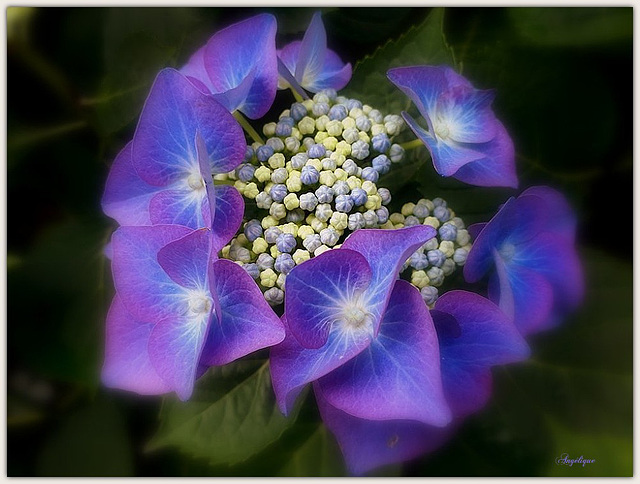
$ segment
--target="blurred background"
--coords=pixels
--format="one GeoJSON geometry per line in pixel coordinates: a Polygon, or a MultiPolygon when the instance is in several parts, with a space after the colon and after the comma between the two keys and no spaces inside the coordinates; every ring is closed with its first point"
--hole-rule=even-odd
{"type": "MultiPolygon", "coordinates": [[[[102,214],[99,202],[111,161],[132,135],[142,105],[155,74],[165,66],[179,67],[218,29],[264,10],[278,18],[278,45],[300,38],[314,10],[303,8],[7,8],[7,16],[7,432],[7,472],[9,476],[342,475],[344,471],[334,440],[323,432],[323,459],[305,459],[298,449],[311,447],[304,435],[318,420],[312,405],[300,413],[298,426],[285,431],[282,439],[236,465],[215,465],[170,447],[150,451],[147,444],[157,430],[162,397],[142,397],[103,388],[99,383],[105,315],[113,293],[110,268],[101,251],[116,225],[102,214]]],[[[464,72],[477,88],[497,88],[494,109],[514,138],[521,188],[544,183],[563,191],[579,215],[579,247],[587,277],[587,295],[584,306],[560,328],[531,339],[532,359],[524,364],[495,369],[494,398],[486,409],[467,421],[451,443],[432,454],[408,464],[385,469],[386,475],[427,476],[617,476],[632,475],[632,335],[633,51],[632,8],[446,8],[443,32],[464,72]],[[597,460],[587,467],[556,466],[554,459],[564,452],[597,460]]],[[[431,11],[427,8],[322,8],[329,46],[354,65],[366,56],[376,56],[377,48],[417,32],[431,11]]],[[[279,94],[272,112],[274,117],[293,100],[288,92],[279,94]]],[[[407,187],[408,198],[421,194],[423,186],[415,179],[407,187]]],[[[502,192],[494,192],[492,211],[505,199],[502,192]]],[[[469,223],[483,219],[477,212],[464,219],[469,223]]],[[[453,207],[464,218],[464,209],[453,207]]]]}

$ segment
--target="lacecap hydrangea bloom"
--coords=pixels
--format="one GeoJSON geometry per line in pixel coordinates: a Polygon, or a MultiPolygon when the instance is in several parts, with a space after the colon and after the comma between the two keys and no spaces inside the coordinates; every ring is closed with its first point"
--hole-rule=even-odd
{"type": "Polygon", "coordinates": [[[161,69],[145,103],[133,137],[113,162],[102,200],[103,211],[119,223],[108,249],[116,293],[107,318],[105,360],[101,377],[105,385],[144,394],[176,393],[183,401],[191,396],[196,379],[210,367],[225,364],[267,347],[277,407],[288,416],[305,386],[312,385],[322,420],[338,441],[350,473],[361,475],[387,464],[406,461],[436,449],[452,437],[467,417],[481,409],[491,399],[491,367],[525,360],[530,353],[524,336],[552,327],[579,304],[583,295],[583,277],[575,246],[576,217],[563,195],[545,186],[532,187],[506,202],[489,222],[469,227],[437,192],[398,206],[384,178],[404,163],[405,151],[425,144],[437,173],[479,186],[517,187],[513,142],[491,107],[495,93],[478,89],[449,66],[413,66],[390,69],[387,77],[412,100],[428,126],[424,130],[409,113],[385,113],[366,103],[338,94],[352,76],[351,66],[329,49],[320,13],[314,14],[303,38],[277,49],[276,17],[262,13],[219,30],[179,69],[161,69]],[[279,88],[290,87],[296,100],[276,118],[265,119],[279,88]],[[487,297],[468,291],[461,279],[449,278],[460,267],[467,282],[476,283],[488,276],[487,297]],[[241,114],[260,122],[259,133],[241,114]],[[412,131],[418,139],[402,143],[412,131]]]}

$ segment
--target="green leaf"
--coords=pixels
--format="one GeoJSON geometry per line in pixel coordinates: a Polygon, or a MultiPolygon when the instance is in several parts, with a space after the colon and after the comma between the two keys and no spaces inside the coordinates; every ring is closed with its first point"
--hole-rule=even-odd
{"type": "Polygon", "coordinates": [[[79,409],[64,419],[45,442],[37,462],[37,476],[71,476],[94,477],[130,476],[134,474],[132,446],[123,417],[118,407],[106,399],[102,399],[89,406],[79,409]]]}
{"type": "Polygon", "coordinates": [[[324,425],[320,424],[317,428],[304,443],[300,445],[293,452],[288,460],[287,464],[279,471],[278,475],[285,477],[325,477],[344,476],[346,472],[340,450],[334,438],[330,434],[324,425]]]}
{"type": "Polygon", "coordinates": [[[285,430],[296,421],[297,409],[288,417],[283,417],[275,403],[267,363],[253,360],[245,360],[211,370],[198,381],[196,390],[189,401],[183,403],[174,397],[165,397],[160,417],[162,426],[149,444],[149,451],[164,447],[173,447],[193,457],[206,459],[211,465],[231,465],[244,461],[278,439],[285,430]]]}
{"type": "Polygon", "coordinates": [[[388,42],[377,50],[370,56],[366,57],[355,65],[352,78],[344,91],[344,95],[356,98],[386,113],[398,113],[402,110],[406,110],[410,104],[409,99],[387,79],[386,72],[390,69],[396,67],[421,64],[429,64],[433,65],[444,64],[455,66],[453,52],[445,40],[442,28],[443,24],[444,8],[435,8],[421,25],[414,27],[409,30],[397,40],[388,42]]]}

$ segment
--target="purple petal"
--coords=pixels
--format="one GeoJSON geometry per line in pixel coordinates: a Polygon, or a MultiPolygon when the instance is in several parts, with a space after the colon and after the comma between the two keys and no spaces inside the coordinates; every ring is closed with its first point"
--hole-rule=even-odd
{"type": "Polygon", "coordinates": [[[122,225],[151,225],[149,214],[149,204],[152,197],[157,190],[157,187],[150,185],[140,178],[134,168],[131,160],[132,142],[128,142],[115,159],[110,170],[102,199],[102,208],[105,213],[122,225]]]}
{"type": "Polygon", "coordinates": [[[212,264],[214,285],[221,309],[219,324],[216,320],[211,326],[201,361],[208,365],[223,365],[255,351],[282,342],[285,336],[284,326],[267,302],[257,285],[246,271],[231,261],[220,259],[212,264]]]}
{"type": "Polygon", "coordinates": [[[203,288],[208,286],[207,273],[210,253],[211,233],[210,229],[198,229],[181,238],[167,244],[158,251],[157,258],[158,262],[162,268],[175,283],[183,287],[191,289],[203,288]]]}
{"type": "Polygon", "coordinates": [[[498,254],[495,258],[497,272],[490,280],[489,291],[489,298],[498,304],[503,312],[513,321],[523,335],[527,335],[539,330],[550,316],[553,306],[554,296],[552,287],[544,277],[533,270],[511,264],[506,264],[498,254]]]}
{"type": "Polygon", "coordinates": [[[278,72],[279,74],[278,89],[285,89],[289,87],[293,89],[305,99],[309,99],[309,97],[304,89],[300,85],[291,72],[285,63],[278,56],[278,72]]]}
{"type": "Polygon", "coordinates": [[[496,93],[491,90],[482,91],[469,88],[460,87],[445,91],[439,96],[436,108],[437,118],[446,122],[449,131],[448,135],[453,141],[461,143],[485,143],[490,141],[496,136],[499,123],[490,107],[496,93]]]}
{"type": "MultiPolygon", "coordinates": [[[[333,325],[326,344],[322,347],[317,349],[308,349],[301,346],[289,330],[283,342],[271,348],[270,357],[270,367],[274,391],[278,405],[283,414],[287,415],[292,409],[296,399],[305,385],[325,375],[351,359],[366,348],[372,341],[369,332],[360,332],[348,334],[341,330],[338,325],[333,325]]],[[[288,329],[286,313],[282,320],[288,329]]]]}
{"type": "Polygon", "coordinates": [[[575,214],[564,195],[557,191],[547,186],[534,186],[526,189],[520,196],[530,195],[537,196],[544,200],[548,207],[547,212],[550,216],[550,221],[548,226],[548,230],[553,233],[564,234],[568,243],[573,244],[575,240],[575,236],[577,224],[577,219],[575,214]]]}
{"type": "Polygon", "coordinates": [[[484,158],[484,154],[473,149],[470,149],[452,141],[448,143],[435,137],[418,125],[416,121],[406,112],[401,113],[408,125],[416,135],[427,147],[430,151],[434,167],[439,174],[445,176],[452,176],[464,166],[477,160],[484,158]]]}
{"type": "Polygon", "coordinates": [[[371,282],[364,295],[367,306],[377,324],[375,331],[377,335],[379,323],[389,300],[394,283],[398,277],[400,268],[412,253],[436,234],[436,230],[429,226],[421,225],[393,230],[361,229],[354,232],[343,243],[342,248],[354,250],[363,255],[371,268],[373,276],[371,282]]]}
{"type": "Polygon", "coordinates": [[[192,82],[202,91],[206,93],[210,92],[208,75],[205,68],[204,61],[204,57],[206,46],[206,44],[197,50],[190,58],[188,62],[178,71],[188,78],[192,82]]]}
{"type": "Polygon", "coordinates": [[[231,112],[235,111],[240,106],[244,103],[248,96],[256,76],[256,69],[252,69],[240,82],[238,85],[222,92],[211,95],[226,108],[231,112]]]}
{"type": "Polygon", "coordinates": [[[280,50],[277,51],[278,58],[287,69],[290,74],[294,76],[297,61],[301,45],[301,41],[293,41],[285,46],[280,50]]]}
{"type": "Polygon", "coordinates": [[[491,381],[490,366],[510,363],[526,359],[529,355],[529,349],[526,343],[510,319],[492,302],[474,293],[456,290],[445,293],[438,300],[432,313],[439,340],[442,363],[441,367],[444,391],[455,417],[460,418],[478,410],[487,402],[491,392],[491,381]],[[450,318],[442,317],[447,314],[450,318]]]}
{"type": "MultiPolygon", "coordinates": [[[[277,88],[278,75],[277,70],[275,39],[276,29],[276,18],[269,14],[261,14],[232,25],[216,33],[207,43],[204,61],[212,93],[218,94],[238,87],[249,74],[255,70],[255,77],[245,99],[231,109],[238,109],[252,119],[256,119],[266,114],[273,102],[277,88]]],[[[235,98],[236,104],[241,100],[235,98]]]]}
{"type": "Polygon", "coordinates": [[[378,335],[367,349],[351,360],[317,381],[323,394],[332,405],[354,416],[375,420],[404,419],[414,420],[436,426],[445,426],[452,418],[444,396],[440,374],[440,358],[436,333],[428,310],[418,291],[408,283],[400,280],[396,283],[378,335]]]}
{"type": "Polygon", "coordinates": [[[144,322],[154,323],[170,315],[180,313],[183,301],[182,290],[167,274],[157,260],[158,251],[163,247],[191,232],[190,228],[174,225],[139,226],[125,226],[118,228],[112,236],[113,257],[112,266],[115,287],[124,305],[136,320],[144,322]]]}
{"type": "Polygon", "coordinates": [[[331,405],[323,395],[319,385],[313,384],[321,417],[328,428],[335,435],[351,474],[362,475],[378,467],[409,460],[434,450],[449,440],[455,431],[453,426],[439,428],[426,425],[419,422],[404,420],[386,420],[380,421],[368,420],[355,417],[331,405]]]}
{"type": "Polygon", "coordinates": [[[116,293],[107,316],[105,344],[105,358],[102,370],[101,379],[106,386],[135,392],[143,395],[167,393],[172,389],[161,379],[150,362],[147,348],[153,324],[138,321],[128,312],[116,293]]]}
{"type": "Polygon", "coordinates": [[[476,223],[467,227],[468,232],[472,238],[472,239],[476,239],[480,233],[484,228],[487,224],[488,223],[476,223]]]}
{"type": "Polygon", "coordinates": [[[290,331],[300,344],[306,348],[318,348],[324,345],[333,326],[343,324],[346,309],[355,302],[371,281],[372,273],[368,263],[362,255],[352,250],[339,249],[326,252],[295,267],[287,276],[285,291],[285,311],[290,331]]]}
{"type": "Polygon", "coordinates": [[[327,52],[326,59],[332,59],[330,63],[332,66],[334,63],[333,59],[336,59],[340,62],[340,66],[334,69],[328,66],[329,62],[325,61],[325,65],[321,74],[311,83],[307,85],[307,89],[312,92],[318,92],[325,89],[341,90],[347,85],[352,76],[352,67],[350,63],[344,64],[337,55],[333,51],[329,50],[327,52]]]}
{"type": "Polygon", "coordinates": [[[294,76],[299,83],[303,86],[309,84],[320,75],[325,61],[325,57],[327,49],[326,34],[321,18],[321,12],[315,12],[302,40],[299,51],[295,67],[294,76]]]}
{"type": "Polygon", "coordinates": [[[160,376],[177,394],[181,400],[187,400],[191,395],[198,367],[198,363],[205,339],[209,317],[201,318],[179,317],[169,317],[157,323],[151,332],[149,340],[149,357],[156,371],[160,376]]]}
{"type": "Polygon", "coordinates": [[[479,186],[501,186],[517,188],[518,182],[515,166],[515,153],[513,143],[502,123],[496,120],[496,137],[488,143],[469,145],[475,150],[484,154],[483,158],[462,166],[453,176],[460,181],[479,186]]]}
{"type": "Polygon", "coordinates": [[[149,209],[151,222],[155,225],[163,224],[168,225],[180,225],[196,229],[210,226],[210,218],[209,205],[205,202],[204,191],[199,193],[189,189],[184,189],[180,190],[165,190],[157,192],[150,201],[149,209]]]}
{"type": "Polygon", "coordinates": [[[442,66],[412,66],[390,69],[387,73],[387,77],[394,84],[412,100],[429,125],[429,131],[434,132],[431,123],[434,117],[437,101],[442,92],[450,87],[448,81],[447,72],[452,71],[450,68],[442,66]]]}
{"type": "Polygon", "coordinates": [[[200,133],[205,142],[214,173],[227,172],[236,167],[242,160],[246,147],[242,130],[227,110],[212,98],[199,90],[180,73],[172,69],[164,69],[158,74],[143,108],[133,141],[132,157],[134,168],[143,180],[152,185],[163,186],[178,184],[176,188],[188,188],[188,176],[200,174],[195,144],[196,131],[200,133]]]}
{"type": "Polygon", "coordinates": [[[234,187],[227,185],[218,185],[215,191],[215,209],[212,238],[212,253],[217,254],[233,237],[237,232],[242,222],[244,214],[244,200],[242,196],[234,187]]]}

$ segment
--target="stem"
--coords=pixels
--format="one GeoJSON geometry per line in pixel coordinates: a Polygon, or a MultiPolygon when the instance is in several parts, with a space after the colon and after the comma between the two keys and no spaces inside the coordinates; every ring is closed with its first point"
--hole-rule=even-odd
{"type": "Polygon", "coordinates": [[[249,123],[246,119],[240,112],[236,110],[233,114],[234,117],[239,123],[245,131],[254,141],[264,145],[264,142],[261,137],[258,133],[249,123]]]}
{"type": "Polygon", "coordinates": [[[424,143],[419,139],[414,139],[416,140],[409,141],[402,144],[400,146],[406,151],[417,148],[417,147],[424,146],[424,143]]]}
{"type": "Polygon", "coordinates": [[[291,86],[290,85],[290,89],[294,97],[297,102],[303,102],[304,100],[302,96],[291,86]]]}

